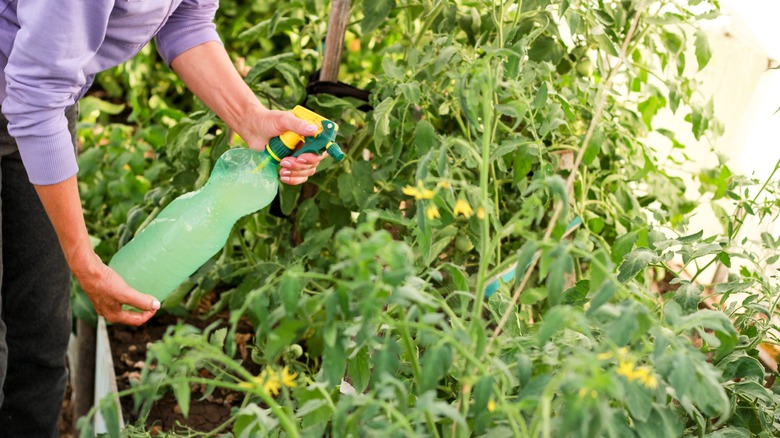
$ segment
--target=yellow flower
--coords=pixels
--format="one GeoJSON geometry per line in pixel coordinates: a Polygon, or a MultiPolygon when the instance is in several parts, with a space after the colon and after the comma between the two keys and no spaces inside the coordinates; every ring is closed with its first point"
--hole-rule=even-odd
{"type": "Polygon", "coordinates": [[[478,207],[476,211],[476,214],[477,218],[481,220],[484,219],[485,215],[484,209],[482,207],[478,207]]]}
{"type": "Polygon", "coordinates": [[[464,217],[469,218],[473,213],[473,209],[465,199],[459,198],[456,203],[453,213],[456,216],[461,213],[464,217]]]}
{"type": "Polygon", "coordinates": [[[240,387],[250,390],[256,387],[262,387],[263,392],[271,396],[275,396],[278,395],[282,384],[279,377],[279,374],[271,368],[265,368],[259,375],[253,378],[248,382],[243,382],[239,383],[240,387]]]}
{"type": "Polygon", "coordinates": [[[403,193],[408,196],[415,196],[417,195],[417,191],[416,187],[410,186],[405,186],[402,190],[403,193]]]}
{"type": "Polygon", "coordinates": [[[432,220],[441,216],[437,207],[432,205],[433,206],[429,206],[426,210],[426,216],[428,220],[432,220]]]}
{"type": "Polygon", "coordinates": [[[641,381],[645,379],[650,375],[649,371],[647,367],[638,367],[634,372],[634,378],[641,381]]]}
{"type": "Polygon", "coordinates": [[[620,360],[618,365],[617,374],[624,376],[629,382],[634,380],[636,378],[636,374],[634,369],[634,365],[632,363],[620,360]]]}
{"type": "Polygon", "coordinates": [[[424,188],[422,181],[418,181],[417,185],[416,187],[410,186],[405,186],[402,190],[403,193],[408,196],[413,196],[416,200],[429,199],[433,198],[434,194],[434,191],[424,188]]]}
{"type": "Polygon", "coordinates": [[[622,360],[620,360],[618,365],[617,374],[622,375],[630,382],[631,382],[636,380],[644,386],[650,389],[655,389],[658,385],[657,377],[653,373],[651,368],[647,366],[642,366],[635,368],[633,364],[622,360]]]}
{"type": "Polygon", "coordinates": [[[644,386],[650,389],[656,389],[658,386],[658,381],[655,375],[651,374],[644,380],[642,382],[644,386]]]}
{"type": "Polygon", "coordinates": [[[612,358],[613,353],[608,351],[609,352],[604,352],[597,355],[597,359],[601,361],[607,360],[611,358],[612,358]]]}
{"type": "Polygon", "coordinates": [[[446,189],[450,187],[450,182],[448,181],[442,181],[437,184],[437,187],[441,188],[446,189]]]}
{"type": "Polygon", "coordinates": [[[281,388],[281,384],[279,380],[279,377],[277,372],[270,368],[266,368],[258,377],[262,379],[262,383],[263,391],[267,394],[274,396],[278,395],[281,388]]]}
{"type": "Polygon", "coordinates": [[[585,387],[581,388],[580,388],[578,392],[579,397],[584,398],[588,393],[588,392],[585,387]]]}
{"type": "Polygon", "coordinates": [[[637,368],[634,374],[635,377],[641,384],[650,389],[655,389],[658,385],[657,379],[649,367],[644,366],[637,368]]]}
{"type": "Polygon", "coordinates": [[[595,399],[596,398],[598,394],[597,391],[593,390],[591,390],[590,395],[591,397],[595,399]]]}
{"type": "Polygon", "coordinates": [[[492,413],[495,410],[496,406],[495,402],[492,399],[488,401],[487,407],[488,411],[492,413]]]}
{"type": "Polygon", "coordinates": [[[285,366],[282,371],[281,378],[281,382],[284,386],[291,387],[296,387],[297,385],[295,381],[298,375],[297,373],[290,373],[287,366],[285,366]]]}

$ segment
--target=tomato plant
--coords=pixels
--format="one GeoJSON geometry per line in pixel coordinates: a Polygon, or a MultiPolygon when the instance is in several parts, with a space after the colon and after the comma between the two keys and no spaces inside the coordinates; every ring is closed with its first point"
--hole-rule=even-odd
{"type": "MultiPolygon", "coordinates": [[[[306,97],[304,78],[316,70],[327,14],[325,1],[302,1],[273,7],[226,3],[227,45],[252,65],[245,79],[269,107],[289,108],[305,99],[311,108],[339,122],[349,157],[342,167],[324,165],[308,187],[283,187],[276,216],[265,210],[240,221],[225,248],[165,304],[172,313],[194,311],[208,291],[220,292],[206,315],[229,311],[227,327],[200,332],[177,326],[149,349],[148,368],[132,390],[139,406],[149,406],[162,391],[171,390],[186,413],[192,383],[243,391],[245,399],[224,426],[238,436],[410,436],[771,436],[780,424],[774,376],[759,360],[760,343],[776,343],[777,282],[764,268],[778,260],[761,254],[779,245],[771,235],[752,243],[740,234],[745,219],[772,220],[778,216],[777,183],[733,176],[726,163],[698,175],[700,197],[691,198],[676,171],[691,166],[675,133],[655,124],[655,115],[664,108],[687,120],[695,137],[716,140],[721,127],[712,116],[712,104],[696,93],[696,77],[685,72],[704,68],[711,54],[697,22],[715,15],[718,5],[709,2],[643,1],[383,1],[357,3],[347,37],[343,78],[370,89],[373,111],[363,114],[357,101],[321,95],[306,97]],[[703,235],[691,213],[702,204],[710,204],[723,225],[722,233],[703,235]],[[238,355],[234,328],[247,318],[256,330],[247,359],[238,355]],[[651,131],[667,137],[671,151],[664,160],[645,140],[651,131]],[[701,276],[716,264],[729,275],[710,284],[701,276]],[[250,359],[264,370],[254,377],[240,363],[250,359]],[[749,298],[729,300],[740,292],[749,298]]],[[[168,131],[167,142],[149,142],[165,169],[135,173],[158,183],[134,209],[152,215],[173,195],[204,184],[213,159],[232,144],[234,135],[207,111],[164,110],[148,117],[149,128],[168,131]]],[[[138,229],[137,218],[128,216],[124,231],[138,229]]]]}

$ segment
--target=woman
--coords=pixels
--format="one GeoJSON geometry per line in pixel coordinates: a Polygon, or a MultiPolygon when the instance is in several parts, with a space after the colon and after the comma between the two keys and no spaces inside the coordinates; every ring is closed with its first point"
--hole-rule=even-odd
{"type": "MultiPolygon", "coordinates": [[[[113,322],[140,325],[154,315],[161,303],[140,291],[133,290],[94,253],[87,234],[76,181],[77,165],[74,151],[75,105],[88,89],[96,73],[126,61],[154,37],[161,56],[193,92],[253,148],[263,148],[270,138],[290,129],[303,135],[313,135],[316,128],[286,112],[272,111],[263,107],[235,70],[218,37],[213,20],[219,0],[113,0],[91,1],[35,0],[0,0],[0,65],[5,73],[0,76],[0,104],[4,118],[0,119],[0,168],[2,203],[2,246],[0,303],[0,434],[4,437],[34,437],[57,436],[57,422],[66,380],[65,356],[71,321],[69,306],[70,270],[89,297],[98,313],[113,322]],[[141,309],[143,313],[122,310],[123,303],[141,309]]],[[[320,158],[310,153],[299,158],[287,158],[281,162],[280,179],[287,184],[300,184],[316,171],[320,158]]]]}

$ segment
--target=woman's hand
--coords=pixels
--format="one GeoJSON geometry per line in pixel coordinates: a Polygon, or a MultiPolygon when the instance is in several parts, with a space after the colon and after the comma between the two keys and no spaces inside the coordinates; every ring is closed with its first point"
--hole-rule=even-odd
{"type": "Polygon", "coordinates": [[[92,303],[98,315],[105,317],[109,322],[120,323],[137,326],[143,324],[153,316],[160,307],[160,302],[151,296],[140,293],[132,288],[113,270],[102,262],[98,256],[92,252],[93,257],[92,261],[78,263],[83,266],[73,266],[72,272],[92,303]],[[123,305],[129,305],[143,312],[123,309],[123,305]]]}
{"type": "MultiPolygon", "coordinates": [[[[304,136],[314,135],[317,131],[317,127],[296,117],[289,111],[269,110],[263,106],[235,69],[223,45],[216,42],[208,42],[189,49],[178,56],[171,62],[171,66],[188,88],[243,138],[250,148],[261,150],[266,146],[271,138],[278,136],[287,131],[292,131],[304,136]]],[[[314,154],[304,154],[297,158],[287,157],[280,164],[280,177],[282,182],[295,185],[303,183],[316,172],[317,166],[325,154],[321,157],[314,154]]]]}
{"type": "MultiPolygon", "coordinates": [[[[239,133],[247,142],[250,148],[261,150],[267,145],[271,138],[278,136],[287,131],[292,131],[304,136],[311,136],[317,132],[317,127],[297,117],[290,111],[277,111],[263,108],[258,110],[255,116],[248,119],[249,125],[244,129],[245,134],[239,133]]],[[[328,153],[324,153],[320,156],[313,153],[305,153],[298,157],[288,157],[283,159],[280,164],[280,178],[282,182],[292,185],[303,184],[308,178],[316,173],[317,167],[321,160],[326,157],[328,153]]]]}
{"type": "Polygon", "coordinates": [[[291,185],[298,185],[307,181],[308,177],[314,175],[321,160],[328,156],[326,151],[320,156],[313,153],[305,153],[297,157],[288,157],[283,159],[280,164],[280,180],[285,183],[291,185]]]}

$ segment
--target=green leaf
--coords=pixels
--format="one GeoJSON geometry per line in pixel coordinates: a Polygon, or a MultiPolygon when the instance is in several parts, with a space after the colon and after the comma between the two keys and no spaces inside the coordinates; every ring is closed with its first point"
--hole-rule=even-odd
{"type": "Polygon", "coordinates": [[[699,70],[701,70],[708,64],[710,60],[712,55],[707,36],[703,30],[699,29],[696,33],[695,44],[695,53],[699,70]]]}
{"type": "Polygon", "coordinates": [[[361,28],[364,34],[368,34],[376,30],[379,26],[389,15],[389,14],[395,6],[395,0],[372,0],[363,2],[363,13],[364,17],[361,23],[361,28]]]}
{"type": "Polygon", "coordinates": [[[239,410],[235,416],[236,420],[233,426],[233,434],[238,438],[245,438],[266,435],[266,432],[276,427],[278,423],[276,419],[267,414],[265,410],[259,407],[257,404],[252,403],[247,406],[239,410]]]}
{"type": "Polygon", "coordinates": [[[298,185],[280,184],[279,197],[281,210],[284,215],[289,216],[297,205],[302,186],[298,185]]]}
{"type": "MultiPolygon", "coordinates": [[[[658,111],[665,108],[667,103],[665,97],[658,95],[651,95],[637,105],[637,108],[642,115],[642,119],[648,129],[652,129],[652,125],[651,123],[658,111]]],[[[631,178],[635,180],[640,178],[631,178]]]]}
{"type": "Polygon", "coordinates": [[[758,382],[763,382],[765,377],[765,373],[763,365],[756,358],[749,356],[743,351],[736,351],[724,357],[721,361],[717,363],[717,368],[721,370],[723,375],[724,380],[746,379],[758,382]]]}
{"type": "Polygon", "coordinates": [[[450,67],[453,63],[458,61],[459,57],[453,61],[453,57],[458,54],[458,47],[454,46],[448,46],[442,49],[435,63],[434,68],[434,74],[437,74],[450,67]]]}
{"type": "MultiPolygon", "coordinates": [[[[382,68],[386,76],[391,79],[398,81],[402,81],[405,77],[405,69],[400,63],[395,61],[392,57],[384,57],[382,60],[382,68]]],[[[416,96],[410,96],[403,90],[404,95],[408,99],[416,96]]],[[[406,83],[403,83],[398,86],[410,85],[406,83]]]]}
{"type": "Polygon", "coordinates": [[[228,332],[227,328],[223,327],[214,331],[211,335],[209,339],[209,344],[210,344],[220,349],[223,349],[226,338],[228,332]]]}
{"type": "Polygon", "coordinates": [[[740,427],[729,426],[710,433],[705,435],[704,434],[704,438],[750,438],[754,436],[750,431],[750,430],[740,427]]]}
{"type": "Polygon", "coordinates": [[[645,422],[648,420],[653,409],[653,399],[650,393],[646,390],[639,388],[628,387],[625,392],[625,399],[628,410],[632,417],[640,422],[645,422]]]}
{"type": "Polygon", "coordinates": [[[651,264],[660,262],[661,258],[648,249],[640,248],[626,255],[626,256],[618,269],[618,280],[624,283],[631,279],[644,269],[651,264]]]}
{"type": "Polygon", "coordinates": [[[326,229],[308,233],[305,240],[293,252],[298,257],[316,257],[320,252],[330,241],[334,231],[334,227],[330,227],[326,229]]]}
{"type": "Polygon", "coordinates": [[[646,322],[646,315],[639,313],[639,308],[632,301],[625,301],[619,305],[620,315],[613,321],[607,325],[606,330],[607,334],[614,344],[618,346],[624,346],[632,339],[642,334],[647,327],[642,323],[646,322]]]}
{"type": "Polygon", "coordinates": [[[638,234],[636,231],[632,231],[617,238],[612,245],[611,252],[611,258],[614,263],[620,263],[624,258],[631,250],[638,239],[638,234]]]}
{"type": "Polygon", "coordinates": [[[296,342],[305,331],[307,325],[306,321],[297,319],[285,318],[271,331],[267,335],[267,343],[264,352],[267,358],[272,359],[274,358],[285,349],[292,344],[296,342]]]}
{"type": "Polygon", "coordinates": [[[76,318],[86,322],[93,327],[97,325],[97,314],[91,302],[81,287],[81,286],[74,282],[71,298],[72,313],[76,318]]]}
{"type": "Polygon", "coordinates": [[[373,117],[375,122],[374,137],[375,144],[381,144],[390,132],[390,120],[391,112],[395,105],[396,101],[394,98],[388,97],[375,107],[373,113],[373,117]]]}
{"type": "Polygon", "coordinates": [[[326,342],[322,362],[322,376],[324,381],[333,386],[338,385],[341,381],[347,368],[347,354],[343,347],[341,339],[337,338],[335,342],[331,345],[326,342]]]}
{"type": "Polygon", "coordinates": [[[285,310],[288,316],[293,316],[296,312],[303,285],[301,276],[302,268],[298,265],[296,265],[284,272],[279,285],[279,293],[285,310]]]}
{"type": "Polygon", "coordinates": [[[567,276],[574,271],[574,263],[573,259],[564,246],[559,250],[563,254],[558,254],[550,267],[549,273],[547,277],[548,302],[550,306],[554,306],[560,303],[561,297],[567,276]]]}
{"type": "Polygon", "coordinates": [[[369,364],[369,355],[367,347],[363,347],[358,352],[353,359],[349,360],[348,371],[352,384],[359,393],[364,392],[369,383],[371,375],[369,364]]]}
{"type": "Polygon", "coordinates": [[[191,391],[189,383],[185,379],[185,381],[178,382],[173,384],[172,387],[176,400],[182,412],[182,415],[186,418],[188,417],[190,402],[191,391]]]}
{"type": "Polygon", "coordinates": [[[582,164],[584,166],[588,166],[598,157],[601,147],[605,140],[604,131],[597,126],[589,142],[583,155],[582,164]]]}
{"type": "Polygon", "coordinates": [[[777,245],[777,244],[771,234],[770,234],[766,232],[762,232],[760,236],[765,246],[770,249],[776,249],[777,245]]]}
{"type": "Polygon", "coordinates": [[[435,346],[427,350],[424,354],[421,362],[422,372],[419,384],[421,393],[435,389],[439,381],[448,371],[452,363],[452,354],[449,346],[445,345],[435,346]]]}
{"type": "Polygon", "coordinates": [[[566,184],[563,178],[560,175],[556,174],[546,178],[545,183],[554,196],[556,196],[563,205],[563,209],[560,215],[561,218],[565,218],[567,216],[568,206],[568,196],[566,190],[566,184]]]}
{"type": "Polygon", "coordinates": [[[683,436],[682,434],[684,426],[681,422],[677,413],[665,406],[655,405],[650,416],[646,422],[637,422],[635,428],[637,435],[641,438],[662,438],[683,436]]]}
{"type": "Polygon", "coordinates": [[[604,282],[614,271],[614,266],[606,253],[603,249],[600,249],[593,254],[590,269],[590,285],[592,289],[598,289],[604,282]]]}
{"type": "Polygon", "coordinates": [[[543,82],[537,91],[536,95],[533,102],[533,107],[538,110],[543,108],[547,104],[548,90],[547,82],[543,82]]]}
{"type": "Polygon", "coordinates": [[[548,311],[544,316],[542,323],[537,334],[537,339],[540,346],[545,344],[551,337],[564,327],[566,326],[566,322],[569,318],[572,310],[572,308],[568,306],[555,306],[548,311]]]}
{"type": "Polygon", "coordinates": [[[416,148],[417,148],[418,154],[422,155],[430,150],[435,146],[436,140],[435,130],[432,124],[426,120],[422,120],[416,124],[414,135],[416,148]]]}
{"type": "Polygon", "coordinates": [[[589,314],[594,312],[601,306],[610,301],[617,291],[617,284],[611,280],[610,280],[603,283],[596,291],[593,298],[590,303],[590,307],[588,310],[589,314]]]}
{"type": "Polygon", "coordinates": [[[93,96],[86,96],[79,100],[79,116],[82,121],[90,121],[94,122],[101,114],[116,115],[120,113],[125,109],[125,105],[121,104],[113,104],[93,96]]]}
{"type": "Polygon", "coordinates": [[[698,306],[702,299],[701,294],[703,290],[702,286],[693,284],[685,280],[674,293],[675,294],[674,299],[681,307],[685,313],[691,313],[697,311],[698,306]]]}
{"type": "Polygon", "coordinates": [[[111,395],[109,395],[100,402],[100,413],[102,416],[105,423],[107,433],[109,438],[120,438],[121,434],[120,425],[120,416],[118,406],[118,401],[111,395]]]}
{"type": "Polygon", "coordinates": [[[676,240],[681,243],[691,243],[700,239],[703,235],[703,230],[700,230],[699,232],[689,235],[677,238],[676,240]]]}

